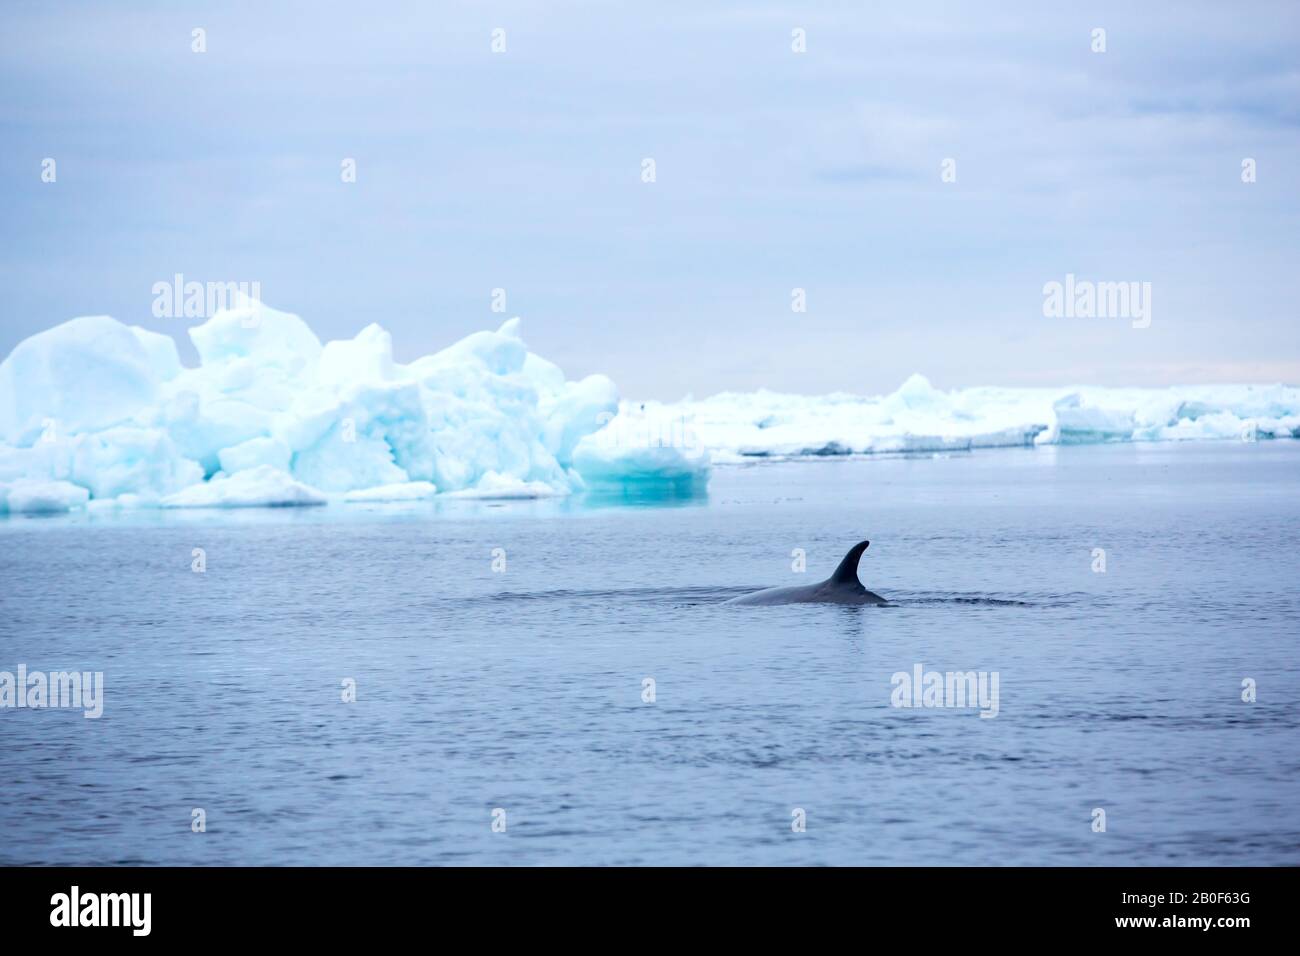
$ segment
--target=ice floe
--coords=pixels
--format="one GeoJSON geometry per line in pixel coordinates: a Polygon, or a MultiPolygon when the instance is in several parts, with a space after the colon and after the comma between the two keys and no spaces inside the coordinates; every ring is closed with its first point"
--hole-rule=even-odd
{"type": "Polygon", "coordinates": [[[300,317],[246,298],[188,330],[200,365],[183,368],[172,338],[102,316],[77,318],[23,340],[0,365],[0,513],[37,513],[75,509],[239,507],[466,498],[540,498],[613,488],[626,495],[694,495],[706,488],[711,465],[759,458],[943,451],[1042,444],[1300,437],[1300,388],[1282,385],[1232,385],[1159,388],[968,388],[943,392],[915,374],[886,396],[792,395],[761,390],[672,403],[620,401],[615,385],[603,374],[570,381],[556,365],[526,349],[517,317],[408,364],[394,361],[391,335],[373,323],[351,338],[323,343],[300,317]]]}
{"type": "Polygon", "coordinates": [[[182,368],[172,339],[101,316],[75,319],[22,341],[0,366],[0,476],[10,511],[50,510],[120,497],[126,506],[227,507],[425,499],[440,492],[469,498],[565,496],[587,485],[573,467],[574,450],[584,437],[604,426],[617,410],[617,390],[604,375],[569,381],[557,366],[526,350],[516,318],[406,365],[394,361],[390,334],[376,324],[365,327],[352,339],[322,343],[300,318],[246,298],[188,331],[200,360],[196,368],[182,368]]]}

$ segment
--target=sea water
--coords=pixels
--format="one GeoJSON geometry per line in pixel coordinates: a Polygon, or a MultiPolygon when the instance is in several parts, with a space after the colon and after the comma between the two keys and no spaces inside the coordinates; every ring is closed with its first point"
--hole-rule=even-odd
{"type": "Polygon", "coordinates": [[[634,495],[535,501],[76,515],[0,520],[0,671],[102,673],[102,715],[88,720],[77,707],[0,707],[0,864],[1300,864],[1300,442],[1278,441],[1068,447],[773,463],[716,468],[707,496],[662,503],[634,495]],[[734,607],[720,603],[751,588],[816,582],[861,538],[870,538],[860,579],[891,606],[734,607]],[[998,706],[899,706],[899,674],[996,674],[998,706]]]}

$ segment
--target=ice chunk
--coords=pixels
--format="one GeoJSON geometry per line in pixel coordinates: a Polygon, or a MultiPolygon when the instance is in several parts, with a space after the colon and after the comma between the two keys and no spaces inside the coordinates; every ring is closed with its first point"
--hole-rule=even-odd
{"type": "Polygon", "coordinates": [[[16,448],[0,444],[0,480],[19,478],[68,481],[80,486],[96,498],[132,493],[153,499],[203,479],[204,469],[184,455],[164,430],[123,425],[65,438],[50,432],[30,447],[16,448]]]}
{"type": "Polygon", "coordinates": [[[656,405],[647,410],[644,405],[624,403],[618,414],[599,431],[580,439],[573,454],[573,466],[588,486],[643,486],[660,483],[664,490],[679,495],[700,493],[706,488],[711,468],[711,456],[695,432],[694,422],[683,415],[675,416],[656,405]]]}
{"type": "Polygon", "coordinates": [[[393,362],[391,336],[375,324],[351,338],[323,346],[301,319],[243,297],[190,332],[202,364],[182,370],[170,338],[103,318],[78,320],[22,343],[5,363],[8,388],[40,401],[10,400],[2,409],[11,440],[0,448],[0,477],[73,480],[101,499],[129,493],[174,504],[252,503],[265,496],[248,491],[249,473],[268,467],[316,493],[337,494],[396,485],[493,495],[529,496],[567,494],[583,486],[569,464],[575,445],[611,417],[618,401],[613,384],[600,375],[569,383],[555,365],[526,351],[516,318],[405,366],[393,362]],[[198,485],[207,476],[216,484],[205,494],[198,485]]]}
{"type": "Polygon", "coordinates": [[[706,488],[710,472],[711,460],[709,453],[701,448],[696,450],[668,447],[618,447],[600,444],[586,438],[575,452],[574,466],[588,487],[660,484],[677,495],[702,493],[706,488]]]}
{"type": "Polygon", "coordinates": [[[885,411],[891,414],[901,414],[911,412],[943,412],[951,408],[951,400],[948,395],[935,389],[925,376],[914,373],[906,379],[896,391],[885,398],[882,404],[885,411]]]}
{"type": "Polygon", "coordinates": [[[603,375],[591,375],[579,382],[563,383],[543,399],[541,409],[544,419],[544,443],[562,467],[572,464],[575,449],[583,438],[602,428],[613,420],[618,408],[618,394],[613,382],[603,375]]]}
{"type": "Polygon", "coordinates": [[[316,391],[300,399],[276,430],[293,451],[293,474],[302,480],[325,491],[335,492],[437,478],[436,441],[430,430],[419,387],[409,382],[352,386],[340,392],[316,391]]]}
{"type": "Polygon", "coordinates": [[[129,326],[147,355],[153,372],[160,382],[169,381],[181,372],[182,368],[175,340],[168,335],[148,330],[138,326],[129,326]]]}
{"type": "Polygon", "coordinates": [[[290,467],[291,452],[287,444],[278,438],[264,437],[256,437],[221,450],[218,455],[221,470],[232,473],[265,465],[269,465],[279,470],[287,472],[290,467]]]}
{"type": "Polygon", "coordinates": [[[23,340],[0,365],[0,441],[23,447],[50,433],[61,436],[96,430],[125,422],[155,400],[162,375],[154,363],[158,357],[156,347],[147,348],[133,330],[108,316],[79,317],[23,340]]]}
{"type": "Polygon", "coordinates": [[[156,429],[121,426],[74,438],[68,478],[89,490],[94,498],[110,498],[129,493],[154,498],[177,491],[202,479],[204,474],[198,463],[184,456],[166,432],[156,429]]]}
{"type": "Polygon", "coordinates": [[[284,472],[268,464],[232,475],[218,474],[209,481],[196,484],[163,499],[161,503],[164,508],[223,508],[269,506],[302,506],[327,504],[327,498],[319,492],[295,480],[284,472]]]}
{"type": "Polygon", "coordinates": [[[418,360],[407,368],[419,378],[438,369],[471,367],[495,377],[509,376],[523,371],[528,353],[520,334],[520,319],[515,317],[504,322],[496,332],[482,331],[473,333],[446,349],[418,360]]]}
{"type": "Polygon", "coordinates": [[[220,310],[204,323],[188,330],[203,366],[213,366],[242,359],[250,359],[257,365],[278,367],[293,375],[300,375],[314,370],[322,352],[321,343],[305,322],[296,315],[273,309],[241,293],[237,293],[234,308],[220,310]]]}
{"type": "Polygon", "coordinates": [[[424,500],[434,497],[437,491],[436,486],[426,481],[415,481],[381,486],[350,491],[343,496],[346,502],[391,502],[424,500]]]}
{"type": "Polygon", "coordinates": [[[1085,402],[1081,395],[1074,393],[1058,399],[1053,406],[1057,424],[1056,439],[1061,444],[1114,441],[1130,440],[1136,426],[1133,409],[1109,409],[1085,402]]]}
{"type": "Polygon", "coordinates": [[[36,514],[65,512],[86,505],[90,494],[83,488],[66,481],[56,480],[51,481],[21,478],[10,482],[0,482],[0,512],[36,514]]]}
{"type": "Polygon", "coordinates": [[[340,385],[358,382],[379,382],[391,380],[394,376],[394,364],[392,354],[392,343],[390,334],[380,326],[372,323],[365,328],[353,339],[327,342],[320,356],[318,378],[321,383],[340,385]]]}
{"type": "Polygon", "coordinates": [[[451,492],[448,496],[458,498],[489,499],[533,499],[559,496],[568,493],[556,489],[553,485],[539,481],[523,481],[514,477],[490,471],[481,477],[475,487],[451,492]]]}
{"type": "Polygon", "coordinates": [[[154,426],[167,431],[185,455],[201,464],[206,474],[211,475],[220,468],[220,455],[222,451],[258,437],[265,437],[276,422],[276,414],[241,400],[210,393],[205,397],[187,389],[172,393],[169,387],[164,391],[170,393],[150,414],[140,416],[154,426]]]}
{"type": "MultiPolygon", "coordinates": [[[[562,386],[549,362],[530,357],[519,335],[518,318],[507,321],[495,332],[476,333],[438,354],[420,359],[399,371],[403,377],[418,382],[432,455],[432,473],[427,477],[446,492],[467,491],[477,494],[503,477],[531,495],[545,485],[546,494],[568,494],[581,486],[561,460],[582,436],[601,427],[596,405],[612,411],[612,398],[599,376],[578,384],[571,390],[562,386]]],[[[426,477],[396,458],[414,480],[426,477]]]]}
{"type": "Polygon", "coordinates": [[[114,498],[91,499],[86,507],[91,514],[102,513],[109,513],[155,506],[157,501],[129,493],[125,493],[114,498]]]}

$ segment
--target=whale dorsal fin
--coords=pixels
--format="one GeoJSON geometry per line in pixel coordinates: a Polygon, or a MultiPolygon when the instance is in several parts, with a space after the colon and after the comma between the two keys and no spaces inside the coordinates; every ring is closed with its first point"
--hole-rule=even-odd
{"type": "Polygon", "coordinates": [[[864,540],[851,548],[828,580],[833,584],[840,585],[855,585],[861,587],[857,572],[859,562],[863,554],[869,545],[869,541],[864,540]]]}

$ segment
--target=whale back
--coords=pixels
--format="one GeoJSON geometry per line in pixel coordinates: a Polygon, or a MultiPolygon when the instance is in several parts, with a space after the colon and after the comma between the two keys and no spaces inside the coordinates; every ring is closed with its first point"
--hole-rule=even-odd
{"type": "Polygon", "coordinates": [[[766,605],[812,603],[859,605],[884,605],[889,603],[879,595],[867,590],[858,579],[857,572],[861,557],[870,543],[864,540],[849,550],[830,578],[813,585],[769,588],[732,598],[723,603],[745,605],[766,605]]]}
{"type": "Polygon", "coordinates": [[[834,586],[845,586],[863,588],[858,577],[858,567],[861,557],[869,546],[869,541],[864,540],[851,548],[842,560],[827,582],[834,586]]]}

